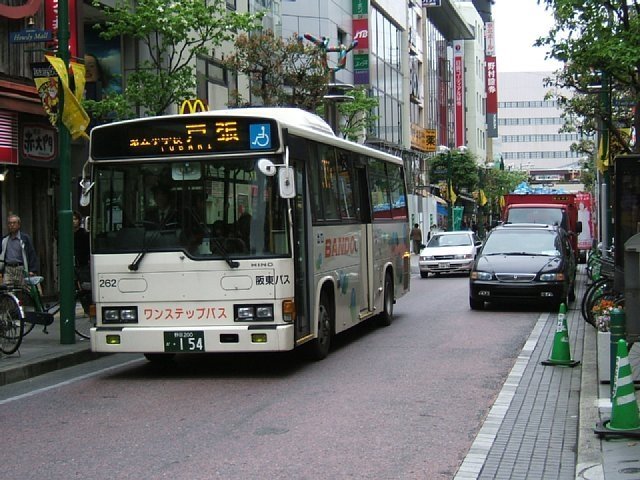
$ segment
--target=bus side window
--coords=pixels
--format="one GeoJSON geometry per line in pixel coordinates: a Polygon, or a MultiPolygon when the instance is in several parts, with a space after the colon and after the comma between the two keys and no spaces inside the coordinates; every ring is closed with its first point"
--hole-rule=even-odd
{"type": "Polygon", "coordinates": [[[339,150],[338,153],[338,177],[339,203],[341,218],[344,220],[352,220],[356,219],[358,215],[356,201],[357,196],[354,193],[356,186],[351,158],[348,152],[339,150]]]}

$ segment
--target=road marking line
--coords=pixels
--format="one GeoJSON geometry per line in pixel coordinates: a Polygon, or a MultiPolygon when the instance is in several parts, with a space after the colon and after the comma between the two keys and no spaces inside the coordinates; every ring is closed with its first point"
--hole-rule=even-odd
{"type": "Polygon", "coordinates": [[[0,400],[0,406],[5,404],[42,393],[47,391],[74,383],[78,381],[93,377],[113,370],[128,366],[135,363],[143,362],[145,359],[134,359],[118,365],[110,366],[94,372],[89,373],[45,387],[40,388],[32,391],[11,397],[6,399],[0,400]]]}

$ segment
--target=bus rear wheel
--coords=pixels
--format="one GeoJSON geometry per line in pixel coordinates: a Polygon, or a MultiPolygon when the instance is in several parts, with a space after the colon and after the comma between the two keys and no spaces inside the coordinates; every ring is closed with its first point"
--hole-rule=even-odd
{"type": "Polygon", "coordinates": [[[379,326],[390,326],[392,322],[393,316],[394,297],[394,293],[393,280],[391,275],[388,271],[385,276],[384,289],[383,310],[379,316],[378,321],[379,326]]]}

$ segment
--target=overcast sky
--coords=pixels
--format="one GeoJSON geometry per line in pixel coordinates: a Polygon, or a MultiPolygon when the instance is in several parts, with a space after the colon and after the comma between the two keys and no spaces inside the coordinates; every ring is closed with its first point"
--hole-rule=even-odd
{"type": "Polygon", "coordinates": [[[537,38],[547,34],[553,23],[552,13],[546,10],[543,5],[538,5],[536,0],[497,0],[492,7],[492,14],[495,24],[497,71],[510,72],[553,71],[560,65],[556,61],[545,60],[546,49],[541,47],[534,47],[533,44],[537,38]]]}

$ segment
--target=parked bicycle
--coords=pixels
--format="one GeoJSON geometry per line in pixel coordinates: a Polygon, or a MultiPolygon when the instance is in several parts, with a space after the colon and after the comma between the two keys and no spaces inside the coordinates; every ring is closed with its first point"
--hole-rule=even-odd
{"type": "Polygon", "coordinates": [[[23,285],[16,285],[12,284],[0,285],[0,351],[8,355],[16,352],[20,346],[24,337],[34,329],[35,325],[43,325],[45,333],[47,327],[53,323],[54,315],[50,310],[43,305],[38,285],[43,280],[41,276],[26,277],[23,285]]]}
{"type": "Polygon", "coordinates": [[[581,304],[581,312],[583,319],[593,326],[597,328],[594,312],[594,307],[599,304],[602,300],[608,300],[615,306],[624,307],[624,294],[615,290],[613,277],[615,269],[612,256],[609,251],[604,257],[598,249],[593,249],[589,257],[587,267],[587,276],[592,282],[586,288],[581,304]]]}
{"type": "MultiPolygon", "coordinates": [[[[16,352],[20,346],[23,338],[31,332],[36,325],[43,325],[43,331],[48,334],[47,327],[53,323],[54,315],[59,311],[60,303],[44,304],[38,285],[44,278],[40,276],[25,277],[25,285],[0,285],[0,352],[10,355],[16,352]]],[[[95,315],[90,311],[92,302],[90,277],[76,270],[75,301],[81,303],[84,315],[75,317],[75,333],[85,339],[90,338],[90,328],[95,325],[95,315]]]]}

